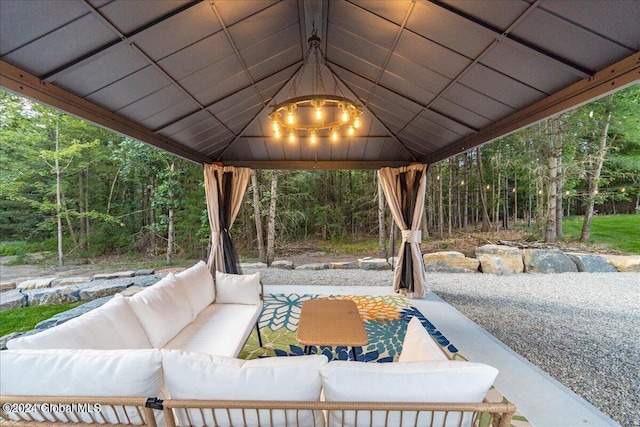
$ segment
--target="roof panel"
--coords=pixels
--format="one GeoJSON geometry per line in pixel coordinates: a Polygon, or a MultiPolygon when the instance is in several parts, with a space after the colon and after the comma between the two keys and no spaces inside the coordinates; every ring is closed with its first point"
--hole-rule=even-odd
{"type": "Polygon", "coordinates": [[[442,115],[459,124],[474,129],[481,129],[486,126],[490,125],[493,121],[477,113],[464,108],[457,104],[440,97],[429,109],[436,113],[442,115]]]}
{"type": "Polygon", "coordinates": [[[231,38],[239,51],[259,42],[265,38],[277,33],[286,28],[299,21],[297,5],[295,2],[286,1],[280,2],[242,20],[228,28],[231,38]]]}
{"type": "Polygon", "coordinates": [[[221,30],[221,26],[207,1],[202,2],[155,25],[133,36],[132,40],[148,55],[155,60],[160,60],[193,44],[221,30]]]}
{"type": "Polygon", "coordinates": [[[398,25],[401,25],[413,1],[409,0],[401,0],[387,1],[385,2],[377,0],[352,0],[352,3],[375,14],[393,22],[398,25]]]}
{"type": "Polygon", "coordinates": [[[462,84],[458,83],[451,86],[443,96],[446,99],[453,101],[467,109],[475,112],[482,116],[495,120],[504,117],[509,114],[513,113],[517,110],[472,89],[462,84]]]}
{"type": "Polygon", "coordinates": [[[454,78],[464,70],[471,62],[468,58],[416,34],[409,31],[404,31],[400,37],[394,54],[401,56],[414,62],[443,76],[454,78]]]}
{"type": "Polygon", "coordinates": [[[520,0],[513,0],[509,1],[499,0],[485,0],[479,1],[457,0],[444,0],[443,3],[474,17],[502,30],[506,30],[517,18],[531,6],[529,2],[520,0]]]}
{"type": "Polygon", "coordinates": [[[394,74],[403,79],[410,82],[431,93],[437,94],[444,90],[451,80],[448,78],[401,56],[393,55],[390,60],[385,73],[394,74]]]}
{"type": "MultiPolygon", "coordinates": [[[[334,25],[348,30],[356,34],[366,34],[365,38],[373,44],[387,49],[391,48],[398,31],[399,26],[393,23],[348,2],[328,2],[329,16],[328,21],[330,25],[334,25]]],[[[334,40],[334,36],[330,30],[326,36],[328,44],[335,44],[339,41],[334,40]]],[[[326,52],[329,58],[330,53],[326,52]]]]}
{"type": "Polygon", "coordinates": [[[4,55],[28,43],[54,31],[67,23],[77,19],[83,15],[87,15],[91,12],[80,3],[63,0],[34,0],[26,2],[22,0],[9,0],[0,2],[0,49],[0,54],[4,55]]]}
{"type": "MultiPolygon", "coordinates": [[[[244,0],[240,1],[236,0],[216,0],[214,4],[221,16],[226,26],[230,26],[238,22],[263,10],[267,10],[280,0],[244,0]]],[[[204,3],[208,3],[208,7],[211,8],[209,1],[204,3]]]]}
{"type": "Polygon", "coordinates": [[[143,26],[155,20],[188,3],[190,0],[166,0],[155,2],[140,2],[112,1],[99,8],[100,13],[104,15],[107,19],[117,27],[119,31],[126,34],[143,26]]]}
{"type": "Polygon", "coordinates": [[[335,48],[343,51],[348,50],[356,53],[360,60],[369,63],[383,63],[388,54],[389,50],[373,43],[369,40],[365,39],[346,29],[330,24],[328,30],[330,35],[327,47],[327,57],[330,61],[335,48]]]}
{"type": "Polygon", "coordinates": [[[434,42],[444,46],[469,58],[475,58],[494,40],[494,36],[488,31],[480,26],[450,12],[433,3],[418,2],[407,23],[408,29],[434,42]]]}

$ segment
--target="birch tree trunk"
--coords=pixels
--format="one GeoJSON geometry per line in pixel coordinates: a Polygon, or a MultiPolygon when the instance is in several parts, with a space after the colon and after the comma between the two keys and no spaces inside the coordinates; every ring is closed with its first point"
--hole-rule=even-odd
{"type": "Polygon", "coordinates": [[[468,221],[469,191],[469,160],[468,153],[464,153],[464,196],[463,211],[462,228],[466,230],[468,227],[468,221]]]}
{"type": "Polygon", "coordinates": [[[267,228],[267,265],[270,266],[274,259],[275,247],[275,222],[277,198],[277,192],[278,178],[277,171],[273,170],[271,176],[271,196],[267,228]]]}
{"type": "Polygon", "coordinates": [[[608,138],[608,129],[610,124],[612,113],[608,106],[605,112],[606,118],[602,126],[600,137],[599,149],[597,153],[596,164],[592,171],[587,171],[588,183],[588,194],[586,211],[583,223],[580,240],[582,242],[588,241],[590,237],[590,232],[591,222],[594,215],[594,208],[595,200],[598,190],[599,181],[603,163],[606,155],[608,138]]]}
{"type": "Polygon", "coordinates": [[[62,212],[61,189],[61,174],[59,158],[59,114],[56,117],[55,144],[55,162],[56,184],[56,199],[57,233],[58,262],[60,267],[63,267],[64,260],[62,242],[62,212]]]}
{"type": "MultiPolygon", "coordinates": [[[[174,210],[171,206],[168,211],[168,221],[167,238],[167,242],[166,261],[167,265],[172,265],[173,256],[174,250],[174,210]]],[[[170,167],[171,173],[175,171],[175,161],[172,161],[170,167]]]]}
{"type": "Polygon", "coordinates": [[[78,176],[78,189],[79,193],[78,200],[78,208],[80,220],[79,225],[79,244],[81,250],[87,250],[87,199],[85,193],[85,170],[80,170],[78,176]]]}
{"type": "Polygon", "coordinates": [[[545,242],[553,244],[556,240],[556,228],[557,190],[558,163],[556,145],[556,141],[558,129],[557,122],[557,118],[553,118],[548,121],[548,161],[549,177],[547,197],[547,216],[545,238],[545,242]]]}
{"type": "Polygon", "coordinates": [[[251,180],[253,193],[254,215],[255,225],[256,229],[257,241],[259,256],[259,261],[265,263],[267,262],[267,258],[265,250],[264,241],[264,234],[262,225],[261,210],[259,189],[256,171],[252,169],[251,176],[251,180]]]}
{"type": "Polygon", "coordinates": [[[556,151],[557,167],[557,175],[556,184],[557,188],[556,199],[556,210],[555,214],[556,218],[556,238],[558,239],[563,237],[563,219],[564,215],[563,204],[563,149],[563,143],[562,116],[557,117],[557,126],[556,143],[555,147],[556,151]]]}
{"type": "Polygon", "coordinates": [[[439,173],[437,177],[439,187],[438,192],[439,190],[438,199],[438,223],[439,235],[441,239],[444,234],[444,210],[443,203],[442,170],[442,163],[439,166],[439,173]]]}

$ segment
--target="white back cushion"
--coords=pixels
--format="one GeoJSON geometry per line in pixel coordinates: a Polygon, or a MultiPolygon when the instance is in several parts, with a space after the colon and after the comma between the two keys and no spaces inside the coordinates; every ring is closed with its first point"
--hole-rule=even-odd
{"type": "MultiPolygon", "coordinates": [[[[389,363],[370,363],[334,361],[321,368],[323,389],[326,401],[412,402],[482,402],[497,375],[499,370],[487,365],[460,361],[389,363]]],[[[345,413],[343,421],[341,412],[335,411],[330,415],[329,425],[362,426],[370,426],[370,412],[365,411],[357,413],[357,420],[353,411],[345,413]]],[[[390,417],[390,425],[404,426],[431,425],[431,415],[423,413],[418,414],[404,413],[401,421],[398,413],[392,413],[390,417]],[[416,425],[416,415],[420,417],[416,425]]],[[[471,418],[465,417],[462,421],[459,417],[448,415],[445,426],[470,426],[471,418]]],[[[373,426],[384,425],[385,415],[381,412],[373,413],[373,426]]],[[[443,425],[440,414],[434,418],[435,425],[443,425]]]]}
{"type": "Polygon", "coordinates": [[[149,287],[129,298],[129,302],[135,314],[143,328],[153,348],[161,348],[191,322],[194,318],[189,300],[174,275],[170,273],[157,283],[149,287]]]}
{"type": "MultiPolygon", "coordinates": [[[[160,395],[163,382],[160,350],[149,349],[145,350],[9,350],[0,352],[0,395],[51,396],[120,397],[151,397],[160,395]]],[[[111,409],[100,412],[112,423],[125,419],[125,411],[134,423],[140,420],[137,410],[132,406],[125,409],[119,408],[116,415],[111,409]]],[[[88,422],[88,414],[78,411],[78,415],[81,421],[88,422]]],[[[54,414],[63,420],[73,414],[63,412],[54,414]]],[[[44,421],[43,417],[34,413],[29,413],[40,421],[44,421]]],[[[55,421],[51,414],[44,414],[49,421],[55,421]]]]}
{"type": "Polygon", "coordinates": [[[35,334],[10,340],[7,344],[8,349],[132,349],[151,348],[151,345],[142,327],[126,299],[118,294],[101,306],[78,317],[69,320],[62,324],[35,334]]]}
{"type": "Polygon", "coordinates": [[[216,271],[216,303],[254,304],[260,304],[260,276],[258,272],[254,274],[248,275],[229,274],[216,271]]]}
{"type": "MultiPolygon", "coordinates": [[[[162,350],[166,390],[171,399],[270,400],[299,401],[319,401],[321,389],[320,369],[327,364],[327,358],[321,355],[267,358],[245,361],[240,359],[174,350],[162,350]]],[[[320,411],[302,411],[296,415],[294,411],[280,412],[274,412],[271,416],[265,411],[246,413],[250,425],[259,425],[258,416],[262,425],[279,426],[298,425],[303,426],[324,425],[324,419],[320,411]]],[[[215,410],[217,421],[221,426],[241,424],[242,414],[238,411],[232,411],[230,417],[225,410],[215,410]]],[[[212,418],[208,413],[203,421],[200,410],[189,411],[191,423],[201,425],[212,425],[212,418]]],[[[184,411],[178,415],[181,423],[188,423],[184,411]]]]}
{"type": "Polygon", "coordinates": [[[413,317],[407,325],[407,329],[402,346],[402,350],[398,362],[428,361],[445,361],[449,359],[439,345],[430,336],[417,317],[413,317]]]}
{"type": "Polygon", "coordinates": [[[209,305],[214,302],[215,298],[214,280],[207,266],[203,261],[199,261],[197,264],[175,275],[190,302],[194,318],[209,305]]]}

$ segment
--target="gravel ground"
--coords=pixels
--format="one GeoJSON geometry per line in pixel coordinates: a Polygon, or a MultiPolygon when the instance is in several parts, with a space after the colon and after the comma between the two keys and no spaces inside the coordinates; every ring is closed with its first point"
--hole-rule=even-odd
{"type": "MultiPolygon", "coordinates": [[[[528,275],[498,276],[478,274],[436,274],[427,275],[428,286],[437,295],[513,349],[624,426],[640,426],[640,273],[568,273],[553,275],[528,275]]],[[[389,271],[376,272],[357,270],[291,271],[270,269],[260,271],[266,285],[304,285],[389,286],[393,273],[389,271]]]]}

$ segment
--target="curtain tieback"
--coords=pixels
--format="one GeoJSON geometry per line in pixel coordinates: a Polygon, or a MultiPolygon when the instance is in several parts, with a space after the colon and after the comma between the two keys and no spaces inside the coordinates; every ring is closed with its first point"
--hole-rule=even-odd
{"type": "Polygon", "coordinates": [[[220,237],[221,233],[212,231],[211,234],[212,243],[215,245],[216,244],[220,241],[220,237]]]}
{"type": "Polygon", "coordinates": [[[402,233],[402,241],[406,243],[421,243],[421,230],[404,230],[400,233],[402,233]]]}

